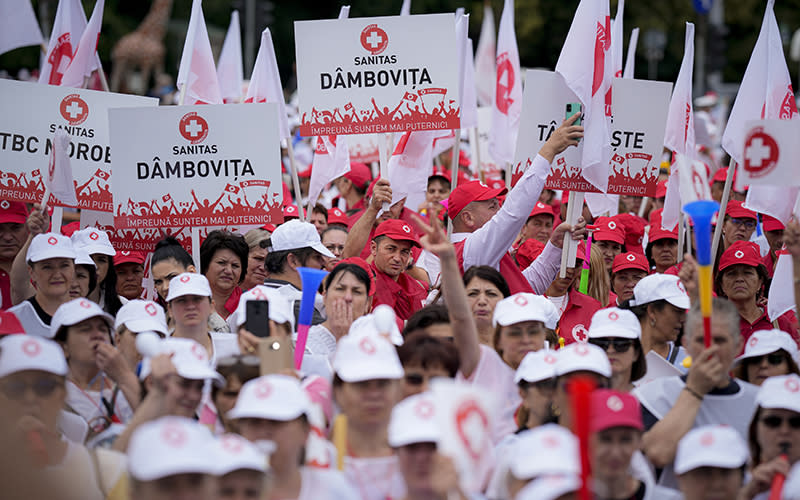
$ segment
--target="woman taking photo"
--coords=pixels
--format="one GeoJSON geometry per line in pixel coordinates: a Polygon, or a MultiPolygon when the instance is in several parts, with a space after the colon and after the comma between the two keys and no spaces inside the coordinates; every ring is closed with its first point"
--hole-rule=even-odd
{"type": "Polygon", "coordinates": [[[746,344],[744,353],[736,359],[737,366],[734,370],[735,377],[755,385],[761,386],[766,379],[770,377],[791,374],[789,373],[800,374],[798,367],[798,350],[797,345],[790,335],[780,330],[775,329],[771,330],[761,330],[754,333],[746,344]]]}
{"type": "Polygon", "coordinates": [[[249,250],[247,244],[241,235],[221,230],[216,230],[209,233],[200,248],[201,273],[207,278],[211,288],[214,307],[214,312],[224,320],[236,309],[242,292],[240,286],[247,273],[247,269],[249,250]]]}
{"type": "Polygon", "coordinates": [[[593,315],[588,334],[589,338],[588,342],[601,348],[607,355],[612,371],[610,388],[616,391],[628,393],[634,388],[633,383],[643,377],[647,371],[645,359],[640,340],[641,330],[640,324],[636,316],[630,311],[613,307],[599,310],[593,315]]]}

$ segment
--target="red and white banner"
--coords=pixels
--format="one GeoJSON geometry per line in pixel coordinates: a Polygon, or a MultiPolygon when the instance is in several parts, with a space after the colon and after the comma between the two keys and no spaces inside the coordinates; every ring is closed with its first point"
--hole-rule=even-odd
{"type": "Polygon", "coordinates": [[[252,73],[245,102],[250,103],[275,103],[278,107],[279,131],[281,140],[289,138],[290,136],[284,96],[270,31],[267,27],[262,33],[261,42],[252,73]]]}
{"type": "Polygon", "coordinates": [[[295,21],[296,60],[301,121],[300,132],[303,136],[355,134],[450,129],[459,128],[460,103],[459,98],[455,28],[452,14],[427,15],[309,21],[295,21]]]}
{"type": "Polygon", "coordinates": [[[376,134],[365,134],[361,135],[350,135],[347,142],[351,161],[369,164],[373,162],[379,162],[380,156],[378,137],[376,134]]]}
{"type": "Polygon", "coordinates": [[[797,160],[800,156],[800,144],[798,140],[800,136],[800,120],[773,120],[748,121],[748,127],[745,137],[742,163],[738,168],[736,191],[743,191],[745,186],[776,186],[781,187],[800,186],[800,171],[797,167],[797,160]]]}
{"type": "Polygon", "coordinates": [[[182,54],[178,76],[176,83],[181,92],[186,94],[183,103],[187,105],[200,104],[219,104],[223,103],[212,52],[200,0],[193,0],[191,15],[182,54]]]}
{"type": "Polygon", "coordinates": [[[80,39],[72,59],[63,76],[60,85],[67,87],[82,88],[86,77],[90,76],[93,70],[96,66],[95,62],[97,59],[97,47],[102,26],[102,22],[105,0],[98,0],[95,5],[92,15],[80,39]]]}
{"type": "Polygon", "coordinates": [[[427,180],[432,171],[433,161],[432,144],[437,131],[423,131],[419,132],[406,132],[400,138],[388,163],[389,179],[392,190],[392,204],[406,198],[411,194],[425,192],[427,185],[427,180]]]}
{"type": "Polygon", "coordinates": [[[48,163],[54,131],[61,128],[71,136],[71,143],[68,150],[77,191],[77,208],[112,212],[112,197],[108,179],[111,169],[111,150],[108,131],[108,108],[157,106],[159,100],[152,98],[6,80],[0,80],[0,146],[0,198],[31,203],[40,203],[44,193],[44,185],[41,173],[48,163]]]}
{"type": "Polygon", "coordinates": [[[610,120],[611,110],[613,67],[611,49],[610,17],[608,0],[581,0],[559,57],[555,71],[563,77],[565,83],[575,94],[582,104],[584,133],[582,156],[579,164],[582,175],[595,189],[585,190],[607,192],[610,174],[609,168],[611,132],[610,120]]]}
{"type": "MultiPolygon", "coordinates": [[[[114,109],[108,112],[115,165],[113,178],[115,226],[120,229],[160,229],[276,223],[282,220],[281,204],[282,194],[277,108],[274,104],[255,104],[251,106],[211,106],[114,109]]],[[[153,241],[139,240],[138,244],[144,249],[153,241]]]]}
{"type": "Polygon", "coordinates": [[[80,38],[86,27],[87,21],[80,0],[59,0],[47,51],[40,70],[39,83],[54,85],[60,85],[63,75],[70,63],[80,38]]]}
{"type": "Polygon", "coordinates": [[[22,47],[43,44],[43,38],[30,0],[18,0],[14,2],[8,1],[0,2],[0,54],[22,47]]]}
{"type": "Polygon", "coordinates": [[[317,136],[316,145],[308,191],[309,211],[316,203],[322,190],[329,183],[350,171],[350,159],[347,136],[317,136]]]}
{"type": "Polygon", "coordinates": [[[62,129],[56,129],[53,141],[54,145],[51,151],[48,167],[48,173],[43,178],[46,190],[50,195],[47,201],[47,205],[68,206],[75,206],[77,203],[77,198],[71,165],[68,153],[70,142],[70,136],[62,129]]]}
{"type": "MultiPolygon", "coordinates": [[[[675,161],[673,165],[673,170],[679,178],[679,194],[680,200],[683,205],[694,201],[711,199],[710,187],[708,180],[708,167],[702,162],[685,155],[678,153],[675,156],[675,161]]],[[[672,183],[673,176],[670,180],[672,183]]]]}
{"type": "Polygon", "coordinates": [[[519,55],[514,26],[514,0],[505,0],[504,7],[500,22],[497,46],[495,98],[493,102],[493,113],[489,144],[490,155],[503,167],[513,161],[520,124],[522,109],[522,77],[520,68],[519,55]]]}
{"type": "MultiPolygon", "coordinates": [[[[613,86],[613,127],[609,144],[612,154],[609,164],[608,193],[635,196],[651,196],[655,194],[671,87],[670,83],[645,80],[615,79],[613,86]],[[641,113],[641,102],[648,102],[648,113],[641,113]]],[[[512,180],[512,184],[518,180],[536,156],[540,148],[555,130],[563,122],[566,103],[576,102],[576,95],[565,85],[561,76],[553,72],[538,70],[529,70],[526,74],[526,82],[520,134],[528,140],[518,141],[512,180]]],[[[552,171],[544,186],[550,189],[590,192],[599,191],[583,175],[580,167],[583,150],[589,146],[588,142],[582,140],[577,147],[570,147],[554,159],[552,171]]]]}
{"type": "Polygon", "coordinates": [[[242,100],[243,84],[243,66],[240,25],[238,11],[234,10],[231,15],[231,21],[220,54],[217,66],[217,78],[219,83],[221,95],[225,103],[237,103],[242,100]]]}
{"type": "Polygon", "coordinates": [[[479,38],[474,60],[475,68],[475,79],[477,90],[477,98],[480,106],[492,106],[494,101],[495,88],[496,84],[496,43],[495,24],[492,6],[488,3],[484,5],[483,16],[479,38]]]}

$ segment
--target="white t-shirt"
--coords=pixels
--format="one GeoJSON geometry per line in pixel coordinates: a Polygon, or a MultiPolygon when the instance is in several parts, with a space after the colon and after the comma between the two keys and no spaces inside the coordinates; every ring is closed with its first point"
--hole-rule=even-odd
{"type": "MultiPolygon", "coordinates": [[[[101,399],[101,391],[95,391],[81,390],[69,379],[66,384],[67,392],[66,405],[87,422],[90,433],[96,433],[104,429],[108,422],[108,412],[101,399]]],[[[114,406],[114,414],[124,425],[133,417],[133,411],[123,394],[121,390],[118,390],[114,406]]],[[[113,388],[107,387],[102,390],[102,397],[110,404],[113,397],[113,388]]]]}
{"type": "Polygon", "coordinates": [[[397,457],[393,455],[385,457],[379,457],[361,458],[346,456],[344,473],[350,485],[357,493],[355,499],[368,500],[393,500],[402,499],[406,493],[405,483],[401,473],[397,457]]]}
{"type": "Polygon", "coordinates": [[[97,467],[89,451],[82,445],[67,441],[67,451],[61,464],[45,467],[42,472],[42,480],[53,485],[63,485],[63,489],[59,489],[59,499],[66,500],[104,500],[119,481],[125,472],[126,468],[125,456],[113,451],[102,449],[95,450],[97,467]]]}
{"type": "Polygon", "coordinates": [[[8,309],[8,312],[14,313],[17,317],[25,330],[26,334],[43,338],[51,339],[50,326],[42,322],[32,304],[26,300],[8,309]]]}
{"type": "Polygon", "coordinates": [[[358,493],[348,481],[344,474],[338,470],[328,469],[323,469],[312,467],[301,467],[301,476],[302,480],[300,493],[297,500],[349,500],[358,498],[358,493]]]}

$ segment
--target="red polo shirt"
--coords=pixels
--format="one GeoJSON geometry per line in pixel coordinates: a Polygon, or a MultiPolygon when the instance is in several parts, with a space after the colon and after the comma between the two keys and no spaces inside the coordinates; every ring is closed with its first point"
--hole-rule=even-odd
{"type": "Polygon", "coordinates": [[[599,301],[587,295],[581,293],[571,288],[568,294],[569,299],[567,307],[564,311],[557,327],[557,333],[565,339],[565,344],[569,344],[576,341],[585,342],[588,340],[588,332],[593,314],[602,307],[599,301]]]}
{"type": "Polygon", "coordinates": [[[369,264],[377,276],[377,283],[376,292],[373,301],[373,308],[385,303],[393,308],[397,317],[402,320],[408,320],[415,312],[423,307],[423,301],[426,297],[428,292],[427,286],[405,273],[401,273],[396,282],[392,277],[381,271],[373,264],[369,264]]]}
{"type": "Polygon", "coordinates": [[[761,316],[752,323],[740,316],[740,328],[743,341],[742,346],[742,353],[747,341],[754,332],[760,330],[769,330],[777,328],[791,335],[796,342],[800,345],[800,338],[797,329],[798,324],[797,319],[793,311],[789,311],[778,317],[774,324],[769,319],[765,309],[761,316]]]}

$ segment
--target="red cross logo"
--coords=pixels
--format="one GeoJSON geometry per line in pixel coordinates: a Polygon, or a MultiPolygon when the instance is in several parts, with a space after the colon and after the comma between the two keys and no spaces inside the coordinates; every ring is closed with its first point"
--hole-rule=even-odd
{"type": "Polygon", "coordinates": [[[78,125],[84,122],[88,118],[89,112],[89,108],[86,102],[77,94],[70,94],[62,99],[59,109],[62,116],[70,125],[78,125]]]}
{"type": "Polygon", "coordinates": [[[52,236],[48,238],[47,242],[51,245],[56,245],[58,242],[57,238],[52,236]]]}
{"type": "Polygon", "coordinates": [[[557,358],[553,355],[552,354],[548,354],[544,357],[543,361],[548,364],[554,364],[557,362],[557,358]]]}
{"type": "Polygon", "coordinates": [[[180,282],[184,283],[188,283],[190,280],[191,279],[189,275],[185,275],[181,277],[180,278],[180,282]]]}
{"type": "Polygon", "coordinates": [[[521,295],[517,295],[514,299],[514,303],[520,306],[525,306],[528,304],[528,300],[523,296],[521,295]]]}
{"type": "Polygon", "coordinates": [[[226,451],[232,454],[240,454],[243,449],[243,445],[240,438],[233,435],[226,435],[221,440],[221,447],[226,451]]]}
{"type": "Polygon", "coordinates": [[[252,291],[252,295],[254,299],[259,300],[267,300],[267,298],[264,292],[259,288],[254,288],[252,291]]]}
{"type": "Polygon", "coordinates": [[[557,436],[553,435],[547,435],[542,438],[542,443],[544,447],[549,448],[557,448],[560,444],[560,440],[557,436]]]}
{"type": "Polygon", "coordinates": [[[792,378],[788,378],[785,382],[785,386],[787,390],[794,393],[800,391],[800,385],[796,379],[792,378]]]}
{"type": "Polygon", "coordinates": [[[91,304],[88,300],[82,299],[79,302],[80,307],[87,309],[91,308],[91,304]]]}
{"type": "Polygon", "coordinates": [[[254,390],[254,395],[259,399],[267,399],[272,392],[272,387],[269,381],[263,380],[257,384],[254,390]]]}
{"type": "Polygon", "coordinates": [[[743,258],[744,256],[744,252],[740,250],[737,250],[734,254],[735,257],[739,259],[743,258]]]}
{"type": "Polygon", "coordinates": [[[698,200],[704,199],[705,188],[705,184],[703,180],[697,171],[693,169],[692,172],[692,183],[696,196],[698,200]]]}
{"type": "Polygon", "coordinates": [[[606,400],[606,405],[608,409],[614,412],[620,412],[624,408],[624,404],[620,397],[616,395],[612,395],[606,400]]]}
{"type": "Polygon", "coordinates": [[[361,45],[372,55],[376,55],[381,53],[388,47],[388,36],[384,30],[377,26],[377,24],[371,24],[364,28],[361,33],[360,38],[361,45]]]}
{"type": "Polygon", "coordinates": [[[22,344],[21,348],[24,353],[30,357],[34,357],[38,355],[41,351],[41,346],[37,341],[33,339],[29,339],[22,344]]]}
{"type": "Polygon", "coordinates": [[[516,77],[513,64],[511,62],[508,52],[503,52],[497,57],[496,92],[495,100],[498,110],[503,114],[507,115],[510,107],[514,101],[511,97],[511,93],[515,83],[516,77]]]}
{"type": "Polygon", "coordinates": [[[411,228],[407,225],[403,225],[402,228],[402,229],[405,233],[409,233],[411,232],[411,228]]]}
{"type": "Polygon", "coordinates": [[[287,207],[286,210],[287,213],[291,214],[296,212],[296,208],[292,205],[291,205],[287,207]]]}
{"type": "Polygon", "coordinates": [[[360,343],[359,346],[362,351],[369,355],[373,355],[377,350],[375,345],[369,338],[363,338],[360,343]]]}
{"type": "Polygon", "coordinates": [[[585,356],[589,354],[589,350],[587,346],[584,344],[580,344],[582,345],[577,345],[575,349],[575,353],[579,356],[585,356]]]}
{"type": "Polygon", "coordinates": [[[191,348],[191,352],[198,360],[203,361],[207,359],[207,354],[204,348],[200,344],[194,343],[191,348]]]}
{"type": "Polygon", "coordinates": [[[122,251],[120,252],[122,256],[128,256],[130,255],[130,251],[122,251]]]}
{"type": "Polygon", "coordinates": [[[181,428],[176,425],[171,425],[167,424],[162,430],[161,435],[163,441],[169,446],[176,448],[182,447],[186,441],[187,437],[186,432],[181,428]]]}
{"type": "Polygon", "coordinates": [[[545,208],[545,205],[541,202],[537,202],[536,205],[536,207],[541,209],[545,208]]]}
{"type": "Polygon", "coordinates": [[[485,450],[486,444],[486,432],[488,425],[488,417],[482,408],[473,400],[469,400],[464,402],[457,408],[455,417],[457,434],[470,456],[475,461],[479,458],[481,453],[485,450]]]}
{"type": "Polygon", "coordinates": [[[609,229],[614,230],[618,227],[614,221],[608,221],[607,226],[609,229]]]}
{"type": "Polygon", "coordinates": [[[588,334],[587,330],[583,324],[578,324],[573,327],[572,331],[572,335],[575,340],[582,343],[586,343],[588,339],[588,334]]]}
{"type": "Polygon", "coordinates": [[[414,409],[416,414],[421,418],[426,420],[430,418],[434,415],[435,411],[434,407],[432,403],[428,401],[423,400],[418,402],[414,409]]]}
{"type": "Polygon", "coordinates": [[[763,127],[756,127],[750,131],[745,140],[743,169],[755,178],[762,177],[770,173],[777,165],[779,157],[779,150],[778,145],[774,138],[765,132],[763,127]]]}
{"type": "Polygon", "coordinates": [[[157,315],[157,309],[155,305],[156,304],[150,303],[144,307],[145,312],[149,315],[153,317],[157,315]]]}
{"type": "Polygon", "coordinates": [[[179,131],[181,135],[192,144],[197,144],[205,140],[209,132],[208,124],[206,120],[195,112],[191,112],[184,115],[179,122],[179,131]]]}
{"type": "Polygon", "coordinates": [[[89,233],[89,238],[92,240],[96,240],[99,238],[99,234],[96,232],[93,231],[89,233]]]}
{"type": "Polygon", "coordinates": [[[715,442],[714,437],[712,433],[710,432],[706,432],[701,436],[699,441],[702,446],[710,446],[715,442]]]}
{"type": "Polygon", "coordinates": [[[626,259],[631,262],[635,261],[636,259],[635,255],[632,253],[627,255],[626,259]]]}
{"type": "Polygon", "coordinates": [[[676,281],[676,285],[679,290],[683,293],[685,294],[686,292],[685,288],[682,282],[680,281],[676,281]]]}
{"type": "Polygon", "coordinates": [[[6,200],[2,200],[0,203],[0,208],[4,209],[8,209],[10,207],[10,203],[6,200]]]}
{"type": "Polygon", "coordinates": [[[608,319],[614,321],[618,320],[619,319],[619,315],[615,311],[611,311],[608,315],[608,319]]]}

